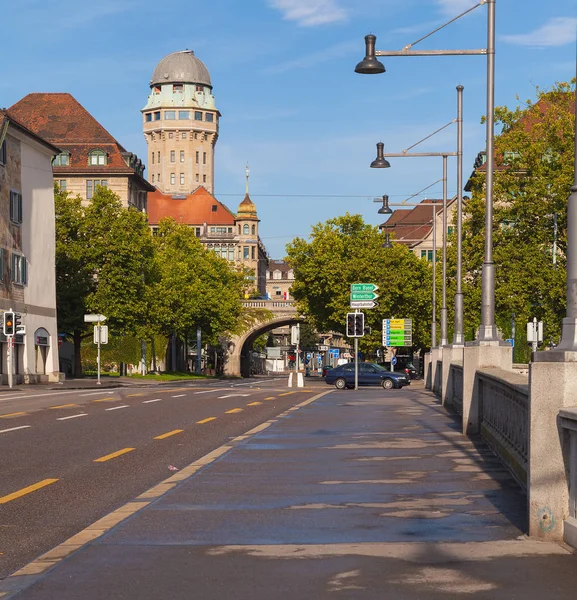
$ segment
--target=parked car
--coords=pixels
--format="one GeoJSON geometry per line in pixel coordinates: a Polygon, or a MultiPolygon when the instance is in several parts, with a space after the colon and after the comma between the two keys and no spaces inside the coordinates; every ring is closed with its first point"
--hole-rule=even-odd
{"type": "MultiPolygon", "coordinates": [[[[398,358],[397,363],[394,367],[394,372],[403,372],[408,375],[412,379],[417,379],[419,376],[418,372],[413,363],[406,359],[398,358]]],[[[391,371],[391,365],[390,361],[389,361],[378,363],[382,366],[387,370],[391,371]]]]}
{"type": "MultiPolygon", "coordinates": [[[[410,384],[410,378],[403,372],[390,372],[378,364],[361,362],[358,366],[358,380],[359,386],[372,385],[380,385],[385,389],[400,388],[410,384]]],[[[337,389],[354,388],[355,376],[355,366],[353,361],[329,370],[325,378],[325,382],[330,385],[334,384],[337,389]]]]}
{"type": "Polygon", "coordinates": [[[327,374],[332,368],[330,365],[324,365],[322,368],[322,377],[325,377],[327,374]]]}

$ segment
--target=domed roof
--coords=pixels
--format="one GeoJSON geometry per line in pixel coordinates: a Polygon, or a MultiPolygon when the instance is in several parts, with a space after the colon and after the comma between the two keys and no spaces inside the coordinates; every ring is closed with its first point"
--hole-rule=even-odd
{"type": "Polygon", "coordinates": [[[166,83],[182,83],[203,84],[212,87],[209,72],[205,66],[194,54],[193,50],[185,50],[170,54],[162,59],[156,67],[152,76],[151,86],[166,83]]]}
{"type": "Polygon", "coordinates": [[[240,219],[258,219],[257,214],[257,209],[255,204],[253,203],[248,194],[246,194],[245,197],[238,207],[237,218],[240,219]]]}

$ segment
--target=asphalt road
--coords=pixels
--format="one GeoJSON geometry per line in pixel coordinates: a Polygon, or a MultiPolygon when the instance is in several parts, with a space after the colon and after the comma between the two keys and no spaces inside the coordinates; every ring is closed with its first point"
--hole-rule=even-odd
{"type": "Polygon", "coordinates": [[[265,380],[247,380],[233,384],[221,382],[107,390],[47,391],[0,397],[0,579],[4,577],[169,476],[171,472],[185,466],[226,442],[317,393],[322,381],[309,382],[306,389],[286,388],[286,378],[265,380]]]}

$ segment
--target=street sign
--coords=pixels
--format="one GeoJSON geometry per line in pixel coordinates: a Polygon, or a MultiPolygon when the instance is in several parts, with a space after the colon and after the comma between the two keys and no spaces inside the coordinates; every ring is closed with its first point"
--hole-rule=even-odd
{"type": "Polygon", "coordinates": [[[319,352],[325,352],[329,350],[329,347],[325,345],[320,345],[316,348],[318,348],[319,352]]]}
{"type": "Polygon", "coordinates": [[[101,326],[96,325],[94,328],[93,338],[94,344],[98,344],[100,341],[100,344],[108,344],[108,326],[103,325],[101,326]],[[99,335],[98,331],[100,328],[100,340],[98,339],[99,335]]]}
{"type": "Polygon", "coordinates": [[[374,292],[351,292],[350,297],[351,301],[368,301],[375,300],[380,296],[374,292]]]}
{"type": "Polygon", "coordinates": [[[382,345],[386,347],[395,347],[412,346],[412,319],[383,319],[382,345]]]}
{"type": "Polygon", "coordinates": [[[99,322],[107,320],[106,316],[99,314],[85,314],[84,317],[84,322],[99,322]]]}
{"type": "Polygon", "coordinates": [[[358,292],[375,292],[379,289],[377,285],[370,283],[360,283],[356,284],[351,284],[350,289],[351,287],[351,293],[358,292]]]}
{"type": "Polygon", "coordinates": [[[359,309],[369,308],[370,309],[374,308],[379,305],[378,304],[377,302],[373,301],[351,301],[350,304],[350,308],[359,309]]]}
{"type": "Polygon", "coordinates": [[[396,356],[393,356],[391,360],[391,363],[394,367],[397,363],[397,359],[396,356]]]}
{"type": "Polygon", "coordinates": [[[291,345],[298,345],[300,341],[300,328],[296,325],[295,325],[291,327],[291,345]]]}

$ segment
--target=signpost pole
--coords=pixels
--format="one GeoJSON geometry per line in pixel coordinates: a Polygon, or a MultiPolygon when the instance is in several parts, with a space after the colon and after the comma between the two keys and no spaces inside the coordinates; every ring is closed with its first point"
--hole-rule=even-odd
{"type": "Polygon", "coordinates": [[[13,386],[13,359],[12,361],[13,353],[13,336],[9,335],[8,338],[8,385],[11,390],[13,386]]]}
{"type": "MultiPolygon", "coordinates": [[[[354,351],[355,357],[354,355],[355,369],[355,385],[354,389],[358,391],[358,337],[354,337],[354,351]]],[[[355,310],[355,314],[357,314],[359,310],[355,310]]]]}
{"type": "Polygon", "coordinates": [[[297,336],[296,349],[295,371],[295,373],[298,380],[299,364],[299,358],[300,336],[300,323],[297,323],[297,328],[298,332],[297,336]]]}
{"type": "Polygon", "coordinates": [[[101,385],[101,323],[99,320],[97,323],[97,362],[97,385],[101,385]]]}

